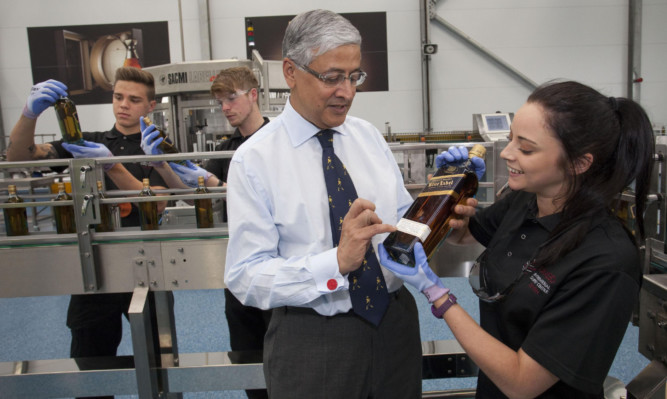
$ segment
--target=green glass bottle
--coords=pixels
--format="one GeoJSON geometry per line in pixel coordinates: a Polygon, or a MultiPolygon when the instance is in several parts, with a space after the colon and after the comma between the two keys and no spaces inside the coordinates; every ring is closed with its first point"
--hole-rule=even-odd
{"type": "MultiPolygon", "coordinates": [[[[100,214],[100,223],[95,226],[95,231],[100,232],[109,232],[114,231],[113,214],[113,206],[109,204],[99,204],[100,214]]],[[[102,182],[98,180],[97,185],[99,197],[101,199],[105,199],[106,197],[103,192],[102,182]]]]}
{"type": "Polygon", "coordinates": [[[76,107],[73,101],[67,97],[62,97],[54,103],[54,107],[61,132],[63,140],[67,143],[81,145],[83,144],[83,138],[76,107]]]}
{"type": "MultiPolygon", "coordinates": [[[[3,208],[5,227],[7,236],[14,236],[29,235],[26,208],[3,208]]],[[[5,203],[22,203],[25,201],[18,196],[15,185],[8,185],[8,199],[5,203]]]]}
{"type": "MultiPolygon", "coordinates": [[[[158,230],[159,226],[159,222],[157,208],[157,202],[153,201],[148,202],[140,202],[139,205],[140,222],[141,230],[158,230]]],[[[143,178],[143,188],[138,196],[145,197],[155,195],[150,188],[150,183],[148,178],[143,178]]]]}
{"type": "MultiPolygon", "coordinates": [[[[65,234],[76,233],[76,225],[73,205],[66,206],[53,206],[53,213],[56,224],[56,229],[58,234],[65,234]]],[[[51,201],[63,201],[72,200],[72,197],[66,192],[64,183],[62,182],[57,183],[58,191],[56,197],[51,201]]]]}
{"type": "MultiPolygon", "coordinates": [[[[196,215],[196,222],[198,228],[210,228],[214,227],[213,217],[212,202],[212,198],[206,198],[204,199],[195,199],[194,203],[196,215]]],[[[195,191],[196,194],[205,194],[209,192],[206,188],[204,178],[203,176],[198,176],[198,186],[195,191]]]]}

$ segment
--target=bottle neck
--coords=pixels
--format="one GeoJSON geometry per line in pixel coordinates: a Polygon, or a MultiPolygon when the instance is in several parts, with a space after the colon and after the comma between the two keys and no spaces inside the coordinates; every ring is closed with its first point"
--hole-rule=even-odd
{"type": "Polygon", "coordinates": [[[69,196],[65,189],[66,188],[59,188],[59,189],[56,200],[57,199],[68,199],[69,196]]]}
{"type": "Polygon", "coordinates": [[[17,194],[15,190],[14,191],[10,190],[8,194],[8,198],[7,202],[14,203],[19,202],[23,202],[23,201],[17,194]]]}

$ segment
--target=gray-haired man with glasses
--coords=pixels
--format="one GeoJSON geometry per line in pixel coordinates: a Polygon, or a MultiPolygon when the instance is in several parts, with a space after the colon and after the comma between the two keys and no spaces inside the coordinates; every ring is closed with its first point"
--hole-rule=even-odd
{"type": "Polygon", "coordinates": [[[331,11],[315,10],[300,14],[289,23],[283,41],[283,73],[290,90],[290,96],[283,112],[253,136],[234,153],[228,177],[228,200],[230,235],[225,268],[225,284],[242,303],[273,311],[264,346],[264,370],[269,396],[275,398],[414,398],[421,396],[421,347],[417,309],[414,298],[394,274],[381,268],[373,251],[412,203],[392,154],[378,129],[366,121],[347,115],[359,85],[366,79],[366,73],[361,70],[361,35],[348,20],[331,11]],[[339,185],[330,185],[333,170],[340,172],[339,185]],[[348,202],[337,202],[342,191],[346,194],[355,191],[348,202]],[[370,287],[370,292],[361,297],[356,293],[370,287]]]}

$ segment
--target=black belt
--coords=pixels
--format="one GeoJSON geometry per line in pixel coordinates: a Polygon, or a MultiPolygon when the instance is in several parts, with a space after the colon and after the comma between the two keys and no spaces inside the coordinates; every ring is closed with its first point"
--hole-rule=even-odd
{"type": "MultiPolygon", "coordinates": [[[[326,317],[345,317],[354,316],[354,313],[352,309],[344,313],[340,313],[332,316],[325,316],[320,314],[311,308],[290,306],[285,306],[277,309],[284,309],[285,312],[306,314],[319,316],[326,317]]],[[[390,298],[390,303],[398,299],[401,291],[406,287],[402,287],[397,290],[388,294],[390,298]]]]}

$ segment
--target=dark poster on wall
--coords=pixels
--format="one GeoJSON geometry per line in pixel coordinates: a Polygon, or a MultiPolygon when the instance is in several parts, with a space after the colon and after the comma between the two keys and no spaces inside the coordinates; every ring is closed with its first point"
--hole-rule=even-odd
{"type": "MultiPolygon", "coordinates": [[[[386,12],[368,12],[366,13],[340,13],[346,18],[359,30],[362,37],[362,54],[361,69],[368,73],[367,80],[356,90],[365,92],[376,91],[388,91],[388,68],[387,45],[386,12]]],[[[248,59],[252,59],[251,51],[257,49],[262,58],[268,60],[282,60],[282,41],[286,27],[294,15],[288,16],[246,17],[246,46],[248,59]]]]}
{"type": "Polygon", "coordinates": [[[69,95],[76,104],[91,104],[110,103],[115,70],[119,67],[126,66],[145,67],[170,63],[168,31],[168,23],[164,21],[115,24],[36,27],[27,27],[33,79],[34,83],[52,79],[60,80],[68,86],[69,95]]]}

